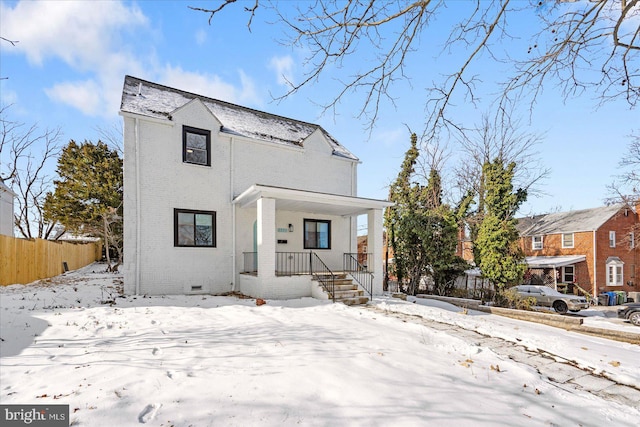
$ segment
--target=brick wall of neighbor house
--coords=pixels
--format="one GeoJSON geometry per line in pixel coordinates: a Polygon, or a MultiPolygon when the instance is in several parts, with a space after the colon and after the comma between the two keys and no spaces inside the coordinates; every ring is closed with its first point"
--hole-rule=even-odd
{"type": "Polygon", "coordinates": [[[619,213],[608,220],[596,233],[597,259],[597,287],[599,292],[604,291],[624,290],[625,291],[640,291],[640,285],[637,280],[638,274],[638,248],[636,243],[634,250],[630,248],[629,239],[629,233],[637,223],[637,215],[632,209],[623,209],[619,213]],[[606,267],[606,260],[611,256],[618,257],[624,262],[623,269],[623,286],[607,286],[606,267]],[[616,242],[614,248],[610,247],[609,240],[609,231],[616,231],[616,242]],[[632,281],[633,285],[627,284],[632,281]]]}
{"type": "MultiPolygon", "coordinates": [[[[135,293],[136,265],[139,265],[140,294],[179,294],[192,292],[192,286],[201,286],[201,292],[220,293],[232,290],[233,276],[232,229],[232,199],[253,184],[261,184],[348,195],[356,195],[355,182],[356,162],[330,155],[332,150],[322,139],[320,132],[316,132],[304,141],[305,148],[292,147],[277,143],[256,141],[220,133],[220,124],[199,100],[194,100],[174,113],[171,121],[123,114],[125,146],[124,167],[125,182],[124,223],[138,225],[125,227],[125,261],[123,265],[126,293],[135,293]],[[174,208],[216,211],[216,248],[174,247],[174,208]],[[211,130],[211,167],[182,163],[182,125],[211,130]],[[135,245],[138,240],[143,246],[139,253],[135,245]],[[138,204],[142,207],[139,214],[135,211],[138,204]],[[136,180],[141,191],[137,195],[136,180]]],[[[236,235],[252,239],[254,215],[247,215],[245,223],[238,222],[236,235]]],[[[331,232],[347,231],[351,219],[335,219],[341,224],[331,232]]],[[[252,245],[238,238],[237,251],[251,251],[252,245]]],[[[241,256],[236,256],[237,271],[241,271],[243,261],[241,256]]],[[[302,221],[295,224],[296,233],[302,233],[302,221]]]]}
{"type": "MultiPolygon", "coordinates": [[[[637,279],[639,272],[639,252],[637,243],[634,249],[629,249],[629,232],[638,222],[638,215],[630,209],[623,209],[604,224],[595,232],[596,248],[597,252],[595,263],[596,284],[598,293],[612,290],[639,291],[640,287],[637,279]],[[617,287],[606,286],[606,259],[611,256],[618,256],[623,262],[624,285],[617,287]],[[616,231],[616,248],[609,247],[609,231],[616,231]],[[627,285],[629,281],[634,282],[634,286],[627,285]]],[[[551,256],[574,255],[585,255],[587,261],[576,265],[577,284],[592,293],[594,280],[594,231],[574,232],[574,248],[562,248],[562,234],[544,235],[543,240],[543,250],[532,250],[532,236],[521,237],[520,243],[526,256],[551,256]]]]}
{"type": "Polygon", "coordinates": [[[577,283],[586,290],[591,291],[593,280],[593,232],[578,232],[574,233],[574,248],[562,248],[562,234],[557,234],[545,235],[543,238],[543,249],[537,250],[532,250],[532,236],[521,237],[520,243],[526,256],[553,256],[576,255],[586,255],[586,262],[580,263],[576,266],[577,283]]]}

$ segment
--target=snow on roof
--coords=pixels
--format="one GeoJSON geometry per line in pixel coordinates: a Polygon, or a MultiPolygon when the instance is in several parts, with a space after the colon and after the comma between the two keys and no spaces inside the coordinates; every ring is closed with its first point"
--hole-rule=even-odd
{"type": "Polygon", "coordinates": [[[623,203],[614,205],[588,209],[565,212],[554,213],[545,215],[541,215],[530,218],[518,218],[520,234],[526,236],[566,233],[588,231],[595,231],[625,206],[623,203]]]}
{"type": "Polygon", "coordinates": [[[359,159],[343,146],[319,125],[313,124],[260,111],[172,88],[130,76],[125,76],[121,106],[121,111],[156,118],[171,120],[171,115],[174,111],[195,99],[200,99],[216,118],[222,123],[221,132],[287,145],[302,146],[305,139],[319,129],[332,148],[334,155],[357,161],[359,159]]]}

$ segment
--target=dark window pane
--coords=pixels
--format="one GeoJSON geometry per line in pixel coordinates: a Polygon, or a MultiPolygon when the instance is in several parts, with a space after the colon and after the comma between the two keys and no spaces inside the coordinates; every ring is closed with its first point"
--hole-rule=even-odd
{"type": "Polygon", "coordinates": [[[178,245],[194,245],[194,234],[192,225],[179,225],[178,232],[178,245]]]}
{"type": "Polygon", "coordinates": [[[186,161],[190,163],[194,163],[203,165],[207,165],[207,154],[206,150],[199,150],[187,148],[186,153],[186,161]]]}
{"type": "Polygon", "coordinates": [[[186,144],[187,148],[191,148],[203,150],[207,150],[207,140],[206,135],[191,133],[186,134],[187,139],[186,144]]]}
{"type": "Polygon", "coordinates": [[[215,247],[215,212],[179,210],[175,209],[175,246],[204,246],[215,247]]]}
{"type": "Polygon", "coordinates": [[[330,249],[330,221],[324,220],[304,220],[304,249],[330,249]]]}

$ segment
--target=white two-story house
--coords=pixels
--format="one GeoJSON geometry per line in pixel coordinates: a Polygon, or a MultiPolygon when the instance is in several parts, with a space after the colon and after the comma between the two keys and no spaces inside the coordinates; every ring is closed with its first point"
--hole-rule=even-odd
{"type": "Polygon", "coordinates": [[[374,256],[375,263],[364,269],[353,262],[357,249],[356,237],[357,215],[367,215],[369,252],[379,254],[382,250],[382,212],[390,202],[357,197],[357,168],[359,160],[320,126],[251,109],[126,76],[120,113],[124,120],[124,262],[125,293],[133,294],[221,294],[234,291],[257,298],[285,299],[308,296],[335,297],[342,282],[352,279],[373,296],[382,293],[382,257],[374,256]],[[345,279],[338,273],[350,273],[345,279]]]}

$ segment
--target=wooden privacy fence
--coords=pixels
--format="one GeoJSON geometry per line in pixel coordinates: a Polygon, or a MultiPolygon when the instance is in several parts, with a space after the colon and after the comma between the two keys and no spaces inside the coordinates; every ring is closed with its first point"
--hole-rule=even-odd
{"type": "Polygon", "coordinates": [[[66,263],[69,270],[75,270],[102,258],[102,246],[100,242],[92,243],[79,243],[57,242],[40,239],[29,240],[0,235],[0,285],[21,284],[26,284],[37,280],[55,276],[64,272],[63,262],[66,263]]]}

